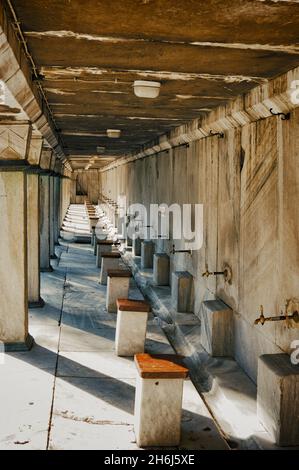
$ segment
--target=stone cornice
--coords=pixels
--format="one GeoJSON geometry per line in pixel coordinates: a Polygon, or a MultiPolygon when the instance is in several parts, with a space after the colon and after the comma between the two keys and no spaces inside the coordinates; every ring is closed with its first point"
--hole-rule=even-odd
{"type": "Polygon", "coordinates": [[[271,108],[276,112],[289,113],[299,105],[291,102],[291,94],[294,90],[291,87],[292,82],[299,79],[299,66],[283,75],[262,85],[256,87],[246,94],[238,97],[226,105],[218,107],[201,120],[196,119],[185,125],[175,128],[170,134],[170,136],[164,135],[155,143],[149,145],[137,153],[128,155],[120,158],[98,170],[102,173],[113,169],[125,164],[186,144],[205,138],[217,138],[211,136],[209,132],[218,133],[224,133],[232,129],[242,127],[247,124],[271,117],[272,117],[271,108]]]}

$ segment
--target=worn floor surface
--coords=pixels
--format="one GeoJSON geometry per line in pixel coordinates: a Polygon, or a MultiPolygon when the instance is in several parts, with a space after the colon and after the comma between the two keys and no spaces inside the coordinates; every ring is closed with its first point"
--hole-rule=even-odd
{"type": "MultiPolygon", "coordinates": [[[[95,267],[95,258],[89,245],[62,242],[58,251],[59,257],[54,266],[54,272],[42,274],[42,295],[47,305],[42,309],[30,310],[30,331],[36,343],[31,352],[6,354],[0,368],[0,449],[138,449],[135,441],[134,428],[135,365],[131,358],[120,358],[115,355],[114,346],[116,315],[107,313],[105,306],[106,287],[98,284],[99,269],[95,267]]],[[[181,449],[228,449],[227,445],[205,405],[189,379],[184,384],[181,449]]],[[[172,353],[172,348],[152,316],[149,321],[145,351],[156,353],[172,353]]],[[[140,293],[133,284],[130,297],[141,298],[140,293]]]]}

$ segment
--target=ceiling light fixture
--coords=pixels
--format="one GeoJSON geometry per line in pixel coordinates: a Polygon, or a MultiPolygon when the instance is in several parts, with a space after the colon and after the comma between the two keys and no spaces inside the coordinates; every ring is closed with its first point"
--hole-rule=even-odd
{"type": "Polygon", "coordinates": [[[161,84],[158,82],[150,81],[136,80],[138,81],[134,81],[133,88],[134,88],[134,92],[137,97],[144,98],[152,98],[150,99],[156,98],[159,96],[161,84]]]}
{"type": "Polygon", "coordinates": [[[110,138],[119,138],[121,134],[121,130],[115,129],[107,129],[107,136],[110,138]]]}

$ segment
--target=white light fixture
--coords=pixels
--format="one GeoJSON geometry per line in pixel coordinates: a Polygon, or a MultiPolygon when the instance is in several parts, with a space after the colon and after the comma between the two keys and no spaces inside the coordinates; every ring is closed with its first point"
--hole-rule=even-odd
{"type": "Polygon", "coordinates": [[[121,130],[115,129],[107,129],[107,136],[110,138],[119,138],[121,134],[121,130]]]}
{"type": "Polygon", "coordinates": [[[149,81],[137,80],[139,81],[134,81],[133,88],[134,88],[134,92],[137,97],[146,98],[152,98],[150,99],[156,98],[159,96],[161,84],[159,82],[149,81]]]}
{"type": "Polygon", "coordinates": [[[107,149],[103,146],[97,146],[96,151],[97,149],[97,153],[101,154],[105,153],[105,149],[107,149]]]}

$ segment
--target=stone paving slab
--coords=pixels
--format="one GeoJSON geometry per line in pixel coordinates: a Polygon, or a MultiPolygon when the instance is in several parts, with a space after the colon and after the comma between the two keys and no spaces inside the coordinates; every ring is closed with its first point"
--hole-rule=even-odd
{"type": "MultiPolygon", "coordinates": [[[[137,450],[134,432],[134,405],[136,369],[132,358],[120,358],[115,355],[114,342],[117,315],[108,313],[105,307],[106,287],[98,284],[99,269],[95,265],[95,259],[91,246],[69,243],[64,241],[53,273],[43,273],[42,278],[42,296],[47,303],[43,309],[30,310],[29,327],[36,342],[31,352],[6,354],[6,363],[1,367],[0,408],[1,421],[6,426],[0,425],[0,449],[18,448],[46,449],[49,441],[49,449],[110,449],[137,450]],[[49,422],[51,426],[48,434],[49,422]]],[[[182,448],[195,449],[208,448],[219,449],[228,448],[226,443],[203,402],[188,379],[184,387],[182,430],[182,448]]],[[[145,350],[151,353],[173,353],[173,349],[150,313],[145,350]]],[[[142,294],[133,282],[130,291],[130,298],[143,299],[142,294]]]]}

